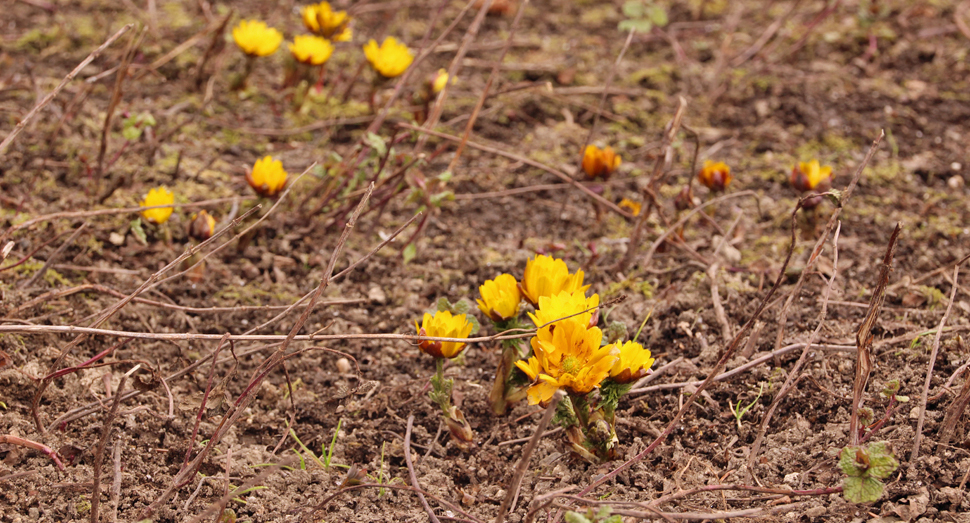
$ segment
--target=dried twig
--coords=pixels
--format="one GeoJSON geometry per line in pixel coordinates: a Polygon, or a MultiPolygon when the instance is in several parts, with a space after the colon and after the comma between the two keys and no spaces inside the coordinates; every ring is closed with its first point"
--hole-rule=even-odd
{"type": "MultiPolygon", "coordinates": [[[[947,445],[960,420],[970,401],[970,378],[966,378],[960,391],[947,409],[937,439],[937,451],[947,445]]],[[[948,382],[947,387],[957,374],[968,366],[969,362],[956,371],[948,382]]],[[[958,338],[962,350],[965,348],[962,338],[958,338]]]]}
{"type": "MultiPolygon", "coordinates": [[[[470,147],[511,159],[545,171],[556,176],[565,182],[570,184],[579,189],[593,199],[609,208],[615,212],[625,217],[632,218],[632,214],[620,208],[615,204],[592,191],[570,176],[556,169],[521,155],[478,143],[469,140],[465,143],[470,147]]],[[[400,122],[397,126],[455,142],[462,141],[459,137],[423,128],[400,122]]]]}
{"type": "Polygon", "coordinates": [[[754,471],[762,443],[773,415],[776,410],[798,379],[802,367],[806,361],[811,349],[820,337],[822,327],[827,316],[829,301],[838,273],[838,241],[841,228],[841,222],[833,235],[833,272],[823,293],[821,310],[819,314],[816,327],[805,346],[799,358],[788,374],[786,380],[773,399],[761,422],[758,433],[749,453],[747,464],[746,476],[757,481],[754,471]]]}
{"type": "Polygon", "coordinates": [[[870,161],[877,147],[885,135],[884,131],[880,131],[880,135],[876,139],[862,162],[856,170],[851,181],[842,192],[840,204],[831,214],[822,234],[818,239],[808,260],[778,316],[778,331],[776,337],[775,347],[779,347],[783,341],[788,312],[794,301],[799,294],[806,276],[811,272],[821,252],[822,247],[835,227],[842,210],[845,204],[851,196],[861,177],[863,171],[870,161]]]}
{"type": "Polygon", "coordinates": [[[89,54],[83,61],[62,80],[60,84],[37,104],[31,110],[17,125],[11,132],[0,144],[0,158],[4,157],[8,147],[40,110],[47,106],[60,92],[67,84],[75,78],[78,73],[94,60],[109,46],[118,38],[133,27],[133,24],[127,24],[110,37],[100,46],[89,54]]]}
{"type": "Polygon", "coordinates": [[[27,280],[18,287],[22,289],[29,287],[37,278],[46,273],[51,264],[65,249],[73,243],[88,224],[88,222],[83,222],[64,243],[59,246],[55,252],[48,257],[41,269],[37,271],[27,280]]]}
{"type": "Polygon", "coordinates": [[[140,43],[145,31],[143,30],[132,35],[125,51],[122,56],[121,62],[117,69],[116,79],[111,98],[105,114],[100,140],[100,144],[96,164],[96,174],[95,187],[99,186],[103,175],[104,163],[104,159],[107,149],[108,136],[111,129],[111,123],[116,109],[121,100],[124,81],[128,74],[128,68],[134,55],[135,51],[140,43]]]}
{"type": "Polygon", "coordinates": [[[531,456],[545,432],[564,394],[561,390],[557,390],[546,409],[532,437],[524,449],[515,469],[513,477],[496,517],[493,523],[503,523],[508,512],[512,506],[513,502],[518,496],[522,480],[529,466],[531,456]]]}
{"type": "Polygon", "coordinates": [[[918,457],[921,442],[929,391],[934,368],[935,360],[937,356],[940,345],[943,330],[951,312],[958,286],[959,264],[953,269],[953,282],[949,299],[946,310],[937,329],[928,363],[926,375],[922,392],[918,419],[916,431],[910,458],[910,464],[914,465],[918,457]]]}
{"type": "MultiPolygon", "coordinates": [[[[508,30],[508,34],[505,45],[499,57],[495,62],[480,96],[469,118],[460,142],[446,171],[454,172],[466,144],[470,136],[478,116],[488,96],[494,81],[499,75],[500,67],[513,41],[516,29],[529,3],[529,0],[522,0],[518,8],[517,14],[508,30]]],[[[483,5],[483,10],[488,8],[483,5]]],[[[449,82],[452,77],[448,76],[449,82]]]]}
{"type": "Polygon", "coordinates": [[[614,274],[625,271],[636,254],[649,217],[655,206],[660,214],[659,205],[655,197],[656,191],[663,178],[664,167],[672,160],[672,147],[673,141],[680,128],[687,105],[687,101],[683,96],[679,96],[677,108],[671,120],[664,131],[661,148],[656,160],[651,178],[641,191],[641,200],[647,207],[640,215],[635,224],[629,240],[627,251],[611,270],[614,274]]]}
{"type": "Polygon", "coordinates": [[[871,351],[873,336],[871,332],[877,319],[880,307],[884,299],[894,256],[901,227],[898,222],[891,236],[881,267],[877,285],[872,295],[867,313],[859,327],[856,337],[857,355],[849,430],[849,446],[858,445],[860,436],[859,431],[859,411],[862,406],[863,395],[872,369],[871,351]]]}
{"type": "MultiPolygon", "coordinates": [[[[739,331],[726,349],[706,379],[700,384],[695,392],[691,395],[658,437],[642,451],[613,470],[592,482],[581,491],[580,495],[585,495],[598,486],[612,479],[622,471],[645,458],[671,434],[677,425],[696,400],[710,385],[718,374],[722,372],[729,360],[733,357],[743,337],[760,316],[785,277],[785,271],[791,259],[796,244],[795,229],[793,225],[790,245],[776,280],[751,317],[739,331]]],[[[866,158],[870,159],[884,134],[880,132],[880,137],[874,141],[866,158]]],[[[856,177],[845,192],[851,195],[851,190],[857,182],[862,170],[861,166],[856,177]]],[[[843,206],[847,200],[846,195],[842,201],[843,206]]]]}
{"type": "Polygon", "coordinates": [[[213,433],[205,447],[188,466],[183,468],[174,478],[171,486],[143,511],[143,517],[149,517],[159,505],[166,502],[177,489],[188,483],[209,453],[235,423],[255,398],[255,391],[272,370],[280,364],[288,347],[308,320],[316,303],[330,282],[336,262],[359,216],[370,197],[373,190],[372,183],[338,239],[322,279],[310,299],[310,303],[303,312],[277,350],[258,366],[244,390],[230,407],[213,433]]]}
{"type": "Polygon", "coordinates": [[[64,466],[56,452],[46,445],[12,435],[0,435],[0,444],[8,444],[22,446],[36,450],[48,456],[55,464],[59,470],[63,472],[65,470],[64,466]]]}
{"type": "Polygon", "coordinates": [[[101,435],[95,450],[92,468],[93,472],[93,485],[91,497],[91,510],[90,519],[91,523],[99,523],[100,488],[101,484],[101,469],[103,462],[106,444],[112,430],[112,426],[123,396],[124,387],[130,375],[139,369],[140,365],[137,365],[122,376],[116,391],[114,397],[110,410],[106,412],[102,422],[101,435]]]}
{"type": "Polygon", "coordinates": [[[415,487],[417,495],[430,520],[434,523],[440,523],[437,517],[434,513],[420,489],[420,484],[415,473],[412,461],[410,447],[411,436],[414,418],[414,414],[412,413],[408,416],[406,431],[404,439],[404,455],[412,486],[415,487]]]}

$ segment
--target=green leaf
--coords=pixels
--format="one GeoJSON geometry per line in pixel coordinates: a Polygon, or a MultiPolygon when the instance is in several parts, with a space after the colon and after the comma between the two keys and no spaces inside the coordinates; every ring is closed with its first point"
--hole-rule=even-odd
{"type": "Polygon", "coordinates": [[[840,453],[838,466],[845,475],[852,477],[861,477],[866,471],[868,468],[856,461],[857,450],[858,451],[863,449],[860,447],[844,447],[840,453]]]}
{"type": "Polygon", "coordinates": [[[455,199],[453,191],[443,191],[443,192],[431,195],[429,199],[430,204],[436,207],[440,207],[443,201],[452,201],[455,199]]]}
{"type": "Polygon", "coordinates": [[[140,217],[131,221],[130,225],[130,229],[133,234],[143,245],[147,245],[147,236],[142,226],[140,217]]]}
{"type": "Polygon", "coordinates": [[[402,256],[404,264],[407,264],[411,261],[416,257],[416,244],[412,242],[405,247],[402,252],[402,256]]]}
{"type": "Polygon", "coordinates": [[[622,8],[623,14],[629,18],[642,18],[645,13],[646,6],[643,4],[641,0],[629,0],[623,4],[622,8]]]}
{"type": "Polygon", "coordinates": [[[846,478],[844,483],[843,492],[845,499],[853,503],[867,503],[877,501],[883,492],[883,486],[882,482],[876,479],[868,477],[853,477],[851,476],[846,478]]]}
{"type": "Polygon", "coordinates": [[[593,523],[583,515],[579,513],[571,511],[567,511],[564,515],[564,520],[568,523],[593,523]]]}
{"type": "Polygon", "coordinates": [[[449,181],[453,178],[453,173],[450,171],[445,171],[441,173],[436,177],[441,181],[446,183],[449,181]]]}
{"type": "Polygon", "coordinates": [[[620,22],[618,25],[618,29],[625,32],[632,30],[634,30],[639,33],[648,33],[652,30],[654,23],[647,19],[629,19],[620,22]]]}
{"type": "Polygon", "coordinates": [[[365,143],[373,149],[377,154],[379,156],[383,157],[387,152],[387,147],[386,143],[383,138],[373,133],[368,133],[365,139],[365,143]]]}
{"type": "Polygon", "coordinates": [[[470,305],[469,301],[463,298],[458,301],[459,302],[454,303],[452,309],[454,314],[467,314],[470,309],[470,305]]]}
{"type": "Polygon", "coordinates": [[[662,6],[658,5],[653,5],[648,8],[649,9],[648,16],[655,26],[663,27],[666,26],[668,22],[668,16],[666,10],[662,6]]]}
{"type": "Polygon", "coordinates": [[[867,473],[870,477],[881,479],[888,477],[900,466],[886,442],[874,442],[869,447],[870,466],[867,473]]]}

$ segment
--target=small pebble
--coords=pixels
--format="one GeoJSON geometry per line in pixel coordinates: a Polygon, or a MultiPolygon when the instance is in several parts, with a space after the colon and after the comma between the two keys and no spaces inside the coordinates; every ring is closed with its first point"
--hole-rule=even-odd
{"type": "Polygon", "coordinates": [[[351,372],[352,367],[350,361],[346,358],[341,357],[336,361],[336,365],[337,369],[340,374],[347,374],[351,372]]]}
{"type": "Polygon", "coordinates": [[[952,189],[960,189],[965,185],[965,181],[961,175],[955,175],[951,177],[947,180],[948,186],[952,189]]]}

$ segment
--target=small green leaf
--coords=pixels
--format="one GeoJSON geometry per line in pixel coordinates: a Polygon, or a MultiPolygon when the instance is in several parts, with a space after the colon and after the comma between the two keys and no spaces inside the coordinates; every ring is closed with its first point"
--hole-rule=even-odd
{"type": "Polygon", "coordinates": [[[458,314],[467,314],[470,309],[470,303],[464,298],[453,304],[453,313],[458,314]]]}
{"type": "Polygon", "coordinates": [[[386,143],[383,138],[373,133],[368,133],[365,139],[365,143],[369,146],[376,152],[378,156],[384,156],[387,152],[387,147],[386,143]]]}
{"type": "Polygon", "coordinates": [[[846,478],[844,483],[843,492],[845,499],[853,503],[867,503],[877,501],[883,492],[883,486],[882,482],[876,479],[867,477],[855,477],[851,476],[846,478]]]}
{"type": "Polygon", "coordinates": [[[402,252],[402,256],[404,264],[407,264],[411,261],[416,257],[416,244],[412,242],[405,247],[402,252]]]}
{"type": "Polygon", "coordinates": [[[899,463],[888,446],[886,442],[874,442],[869,447],[870,466],[867,472],[869,476],[880,479],[884,479],[888,477],[899,467],[899,463]]]}
{"type": "Polygon", "coordinates": [[[568,523],[593,523],[583,515],[579,513],[571,511],[567,511],[564,515],[564,520],[568,523]]]}
{"type": "Polygon", "coordinates": [[[668,22],[668,17],[667,12],[662,6],[658,5],[653,5],[648,8],[649,9],[648,16],[655,26],[663,27],[666,26],[668,22]]]}
{"type": "Polygon", "coordinates": [[[441,173],[436,177],[441,181],[446,183],[449,181],[453,178],[453,173],[450,171],[445,171],[441,173]]]}
{"type": "Polygon", "coordinates": [[[137,218],[132,220],[130,224],[130,229],[133,234],[143,245],[147,245],[147,236],[142,226],[141,222],[141,218],[137,218]]]}
{"type": "Polygon", "coordinates": [[[639,33],[649,33],[652,29],[654,24],[650,20],[644,19],[630,19],[619,22],[618,29],[625,32],[632,30],[634,30],[639,33]]]}
{"type": "Polygon", "coordinates": [[[623,4],[622,8],[623,14],[629,18],[641,18],[645,13],[645,6],[641,0],[629,0],[623,4]]]}
{"type": "Polygon", "coordinates": [[[852,477],[858,477],[863,475],[867,469],[866,467],[856,461],[857,451],[861,450],[861,447],[844,447],[840,453],[838,466],[845,475],[852,477]]]}
{"type": "Polygon", "coordinates": [[[444,191],[430,196],[429,201],[433,206],[437,207],[441,206],[442,202],[447,201],[452,201],[455,199],[453,191],[444,191]]]}

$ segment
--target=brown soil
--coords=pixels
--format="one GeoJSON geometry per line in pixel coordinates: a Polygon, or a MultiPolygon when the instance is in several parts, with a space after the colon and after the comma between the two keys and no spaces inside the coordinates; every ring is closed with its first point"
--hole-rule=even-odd
{"type": "MultiPolygon", "coordinates": [[[[409,263],[400,255],[414,227],[327,288],[302,332],[330,334],[403,333],[440,297],[476,299],[479,285],[503,271],[520,277],[527,258],[544,251],[567,260],[603,298],[627,297],[606,315],[625,324],[631,337],[649,313],[641,338],[661,365],[682,360],[620,404],[617,460],[596,466],[571,456],[560,434],[545,436],[533,455],[509,521],[524,522],[537,497],[572,487],[572,494],[639,453],[663,431],[693,388],[682,383],[706,378],[730,341],[714,311],[708,267],[717,262],[718,294],[731,335],[749,320],[783,266],[797,194],[787,181],[792,164],[814,158],[835,168],[834,188],[844,190],[881,128],[885,137],[840,216],[837,275],[818,343],[848,349],[812,349],[795,387],[774,412],[753,471],[746,464],[763,418],[801,352],[795,349],[710,386],[660,447],[584,498],[643,513],[642,502],[705,485],[740,484],[815,491],[843,484],[836,456],[847,443],[855,365],[855,335],[876,285],[892,226],[903,226],[884,305],[874,328],[873,372],[864,398],[879,420],[890,402],[878,393],[893,379],[908,398],[871,437],[890,443],[901,464],[877,503],[851,504],[839,494],[796,496],[732,490],[686,495],[657,505],[658,510],[709,514],[753,510],[762,521],[966,521],[970,440],[962,419],[948,444],[938,443],[944,415],[967,378],[956,373],[970,356],[961,336],[970,324],[970,294],[960,282],[933,369],[920,457],[910,460],[934,333],[950,303],[953,264],[970,251],[968,45],[966,2],[815,2],[726,2],[662,2],[670,24],[633,38],[602,107],[599,97],[624,43],[622,2],[535,0],[529,4],[471,139],[582,178],[578,153],[597,118],[591,142],[616,148],[624,163],[608,182],[590,184],[610,201],[641,200],[679,96],[689,100],[683,122],[698,132],[701,158],[728,162],[735,177],[727,192],[754,191],[713,205],[709,218],[688,221],[681,244],[663,243],[648,265],[637,262],[674,219],[673,198],[690,178],[694,140],[679,132],[659,196],[663,218],[652,212],[634,264],[622,273],[612,269],[629,247],[633,224],[552,175],[516,159],[468,147],[446,188],[458,197],[430,209],[409,263]],[[728,406],[753,403],[739,423],[728,406]],[[723,232],[738,220],[728,242],[715,254],[723,232]],[[502,194],[509,189],[551,184],[558,187],[502,194]]],[[[97,170],[101,134],[130,31],[84,69],[0,156],[0,218],[13,248],[0,269],[0,348],[12,361],[0,371],[0,432],[59,449],[66,471],[35,450],[0,444],[0,522],[90,520],[94,461],[117,386],[126,372],[140,362],[139,380],[173,375],[216,350],[217,340],[138,338],[115,350],[101,365],[54,379],[39,404],[40,432],[30,408],[38,385],[75,334],[17,331],[16,326],[84,326],[196,242],[185,233],[193,209],[179,208],[163,227],[145,225],[146,243],[134,234],[136,213],[48,219],[11,233],[10,227],[49,213],[134,207],[149,188],[167,184],[181,203],[228,198],[206,206],[219,220],[264,205],[216,246],[267,213],[273,201],[254,197],[243,176],[256,159],[272,153],[295,176],[316,161],[329,169],[352,155],[369,122],[370,69],[355,78],[365,39],[393,35],[417,50],[438,2],[358,2],[352,44],[339,44],[325,78],[332,95],[310,99],[294,112],[291,88],[281,88],[286,49],[257,62],[246,92],[229,89],[244,61],[230,39],[209,58],[199,87],[195,71],[213,40],[211,31],[161,66],[151,64],[228,13],[229,4],[213,3],[210,22],[198,2],[57,2],[49,12],[42,0],[6,1],[0,54],[0,136],[6,137],[22,117],[94,48],[127,22],[145,25],[114,113],[102,175],[97,170]],[[158,121],[152,132],[125,146],[122,119],[147,111],[158,121]],[[88,404],[90,412],[63,423],[52,422],[88,404]],[[85,229],[61,250],[82,222],[85,229]]],[[[487,396],[500,352],[495,343],[475,344],[445,369],[478,440],[470,450],[451,443],[427,394],[434,363],[405,340],[295,341],[290,350],[324,347],[291,357],[259,386],[251,403],[190,481],[154,513],[153,522],[189,521],[215,505],[228,487],[257,486],[227,504],[241,521],[423,521],[429,518],[410,486],[404,455],[407,418],[414,415],[411,446],[418,482],[441,521],[493,520],[509,488],[515,464],[543,411],[522,401],[503,418],[489,414],[487,396]],[[351,464],[388,485],[345,491],[311,514],[306,511],[336,493],[351,464]],[[330,468],[323,468],[286,435],[289,427],[319,457],[339,425],[330,468]]],[[[141,333],[238,334],[269,320],[320,283],[347,215],[382,162],[372,151],[360,165],[354,181],[316,213],[329,173],[312,168],[257,228],[207,258],[203,269],[163,283],[113,315],[101,328],[141,333]]],[[[104,456],[100,496],[102,520],[136,521],[180,471],[212,368],[207,363],[120,403],[104,456]]],[[[419,135],[396,125],[414,120],[410,100],[427,74],[448,66],[475,15],[472,9],[420,68],[378,134],[395,148],[378,179],[408,171],[375,194],[373,208],[360,219],[336,261],[337,272],[364,256],[422,206],[407,194],[447,169],[455,144],[432,137],[423,149],[428,159],[406,170],[419,135]]],[[[781,325],[778,317],[834,207],[825,201],[814,212],[798,212],[795,251],[779,290],[727,369],[738,367],[778,348],[806,342],[818,325],[827,278],[833,274],[831,239],[781,325]]],[[[485,19],[444,106],[439,132],[461,135],[511,28],[515,10],[485,19]]],[[[199,451],[275,345],[241,341],[223,349],[193,451],[199,451]]],[[[290,37],[304,32],[293,2],[233,2],[234,17],[264,19],[290,37]]],[[[100,333],[81,342],[60,366],[78,365],[121,340],[100,333]]],[[[286,335],[298,320],[300,308],[257,332],[286,335]]],[[[457,16],[464,2],[447,2],[432,37],[457,16]]],[[[558,506],[586,509],[582,500],[563,498],[536,517],[551,522],[558,506]]],[[[699,201],[717,196],[694,183],[699,201]]]]}

